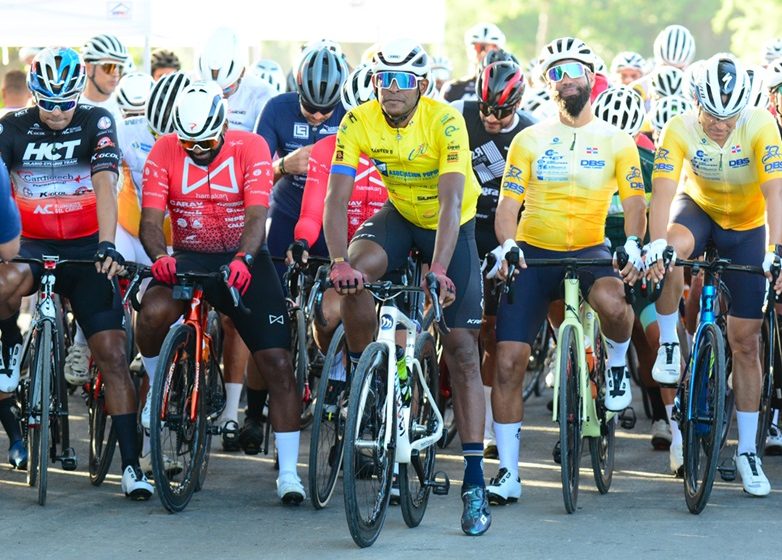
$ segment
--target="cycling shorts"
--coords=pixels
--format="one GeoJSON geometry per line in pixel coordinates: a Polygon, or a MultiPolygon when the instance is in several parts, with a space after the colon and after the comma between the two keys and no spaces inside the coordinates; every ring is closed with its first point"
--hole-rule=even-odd
{"type": "MultiPolygon", "coordinates": [[[[734,264],[759,266],[763,262],[766,243],[766,231],[764,226],[742,231],[724,229],[718,224],[686,194],[680,193],[675,198],[670,211],[670,222],[681,225],[691,232],[695,240],[693,252],[688,258],[694,258],[702,256],[709,241],[713,243],[720,257],[728,259],[734,264]]],[[[762,308],[765,295],[766,279],[760,275],[727,271],[722,276],[722,280],[729,290],[731,299],[729,315],[739,318],[758,319],[762,318],[762,308]]]]}
{"type": "MultiPolygon", "coordinates": [[[[480,329],[482,319],[482,281],[479,258],[475,238],[475,218],[461,225],[447,274],[456,287],[456,300],[444,310],[444,318],[450,328],[480,329]]],[[[410,252],[414,247],[421,251],[424,262],[431,263],[437,231],[416,226],[403,217],[389,201],[374,216],[370,218],[359,228],[351,241],[351,245],[358,240],[369,240],[379,245],[387,255],[387,270],[396,270],[405,265],[410,252]]]]}
{"type": "MultiPolygon", "coordinates": [[[[497,342],[508,341],[521,342],[532,345],[543,321],[546,319],[550,302],[564,298],[563,283],[565,272],[564,267],[530,267],[520,270],[514,284],[514,302],[509,305],[506,294],[502,295],[497,313],[496,330],[497,342]]],[[[611,258],[610,250],[604,244],[571,251],[556,251],[535,247],[524,242],[518,242],[519,246],[523,252],[525,259],[552,258],[570,258],[603,259],[611,258]]],[[[583,297],[586,298],[592,286],[597,279],[604,277],[621,278],[611,265],[602,267],[584,267],[579,269],[580,289],[583,297]]]]}
{"type": "MultiPolygon", "coordinates": [[[[94,266],[80,265],[64,266],[56,268],[54,291],[69,300],[76,320],[81,327],[87,339],[98,332],[123,329],[124,315],[119,291],[112,288],[112,284],[105,275],[97,272],[94,266]]],[[[19,255],[28,258],[39,258],[43,255],[59,256],[60,260],[71,259],[81,259],[92,260],[97,250],[98,234],[70,240],[54,240],[22,239],[19,255]]],[[[30,265],[37,291],[43,271],[40,265],[30,265]]]]}

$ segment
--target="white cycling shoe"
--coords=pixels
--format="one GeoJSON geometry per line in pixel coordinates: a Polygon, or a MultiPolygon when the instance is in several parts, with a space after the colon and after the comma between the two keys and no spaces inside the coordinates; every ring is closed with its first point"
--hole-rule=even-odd
{"type": "Polygon", "coordinates": [[[680,348],[678,343],[662,343],[659,348],[657,356],[652,371],[652,376],[654,380],[663,385],[675,385],[678,383],[681,371],[681,357],[680,348]]]}

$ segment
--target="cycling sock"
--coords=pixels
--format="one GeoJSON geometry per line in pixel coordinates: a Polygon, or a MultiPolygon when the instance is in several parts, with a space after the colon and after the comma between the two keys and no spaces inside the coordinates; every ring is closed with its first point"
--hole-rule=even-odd
{"type": "Polygon", "coordinates": [[[74,338],[74,343],[81,345],[87,345],[87,341],[83,331],[81,327],[77,321],[77,327],[76,332],[74,338]]]}
{"type": "Polygon", "coordinates": [[[137,443],[137,416],[134,412],[129,414],[112,415],[112,425],[116,433],[120,451],[123,471],[129,466],[139,467],[137,443]]]}
{"type": "Polygon", "coordinates": [[[159,356],[149,357],[144,357],[142,354],[142,362],[147,375],[149,380],[149,384],[150,392],[154,384],[154,379],[157,366],[159,358],[159,356]]]}
{"type": "Polygon", "coordinates": [[[489,442],[496,441],[492,408],[491,399],[492,386],[483,386],[485,402],[485,415],[484,446],[489,442]]]}
{"type": "Polygon", "coordinates": [[[670,314],[661,314],[658,310],[656,317],[660,332],[659,339],[660,343],[678,343],[677,328],[679,317],[678,310],[670,314]]]}
{"type": "Polygon", "coordinates": [[[774,409],[773,411],[772,424],[776,426],[779,426],[779,413],[780,413],[779,409],[774,409]]]}
{"type": "Polygon", "coordinates": [[[672,415],[673,405],[665,405],[665,408],[671,430],[672,438],[671,446],[681,446],[683,441],[681,431],[680,431],[678,422],[677,422],[672,419],[672,415]]]}
{"type": "Polygon", "coordinates": [[[479,442],[477,443],[463,443],[462,446],[465,466],[463,488],[467,486],[476,486],[485,487],[485,483],[483,473],[483,444],[479,442]]]}
{"type": "Polygon", "coordinates": [[[247,390],[247,407],[245,411],[246,416],[258,420],[262,419],[263,409],[266,402],[269,391],[252,389],[248,387],[247,390]]]}
{"type": "Polygon", "coordinates": [[[332,365],[328,373],[329,379],[336,381],[346,381],[346,370],[345,365],[343,362],[343,358],[344,356],[343,351],[339,351],[339,352],[335,354],[332,365]]]}
{"type": "Polygon", "coordinates": [[[0,320],[0,341],[2,341],[2,356],[4,363],[8,366],[10,358],[10,352],[15,345],[23,342],[21,331],[17,323],[19,316],[19,312],[17,312],[6,320],[0,320]]]}
{"type": "Polygon", "coordinates": [[[737,454],[740,455],[744,453],[756,453],[756,441],[758,420],[759,414],[757,411],[753,412],[744,412],[736,410],[738,434],[738,447],[737,454]]]}
{"type": "Polygon", "coordinates": [[[291,473],[296,474],[300,439],[300,431],[295,431],[291,432],[275,432],[275,442],[278,453],[279,469],[279,475],[281,476],[285,473],[291,473]]]}
{"type": "Polygon", "coordinates": [[[499,458],[499,469],[505,468],[513,474],[515,480],[518,475],[518,465],[520,450],[520,434],[521,422],[503,423],[494,422],[494,430],[496,435],[499,458]]]}
{"type": "Polygon", "coordinates": [[[360,359],[362,354],[361,352],[357,353],[352,352],[348,352],[349,357],[354,368],[358,363],[360,359]]]}
{"type": "Polygon", "coordinates": [[[221,423],[224,423],[230,420],[231,421],[238,422],[238,410],[243,383],[225,383],[226,399],[225,407],[221,417],[221,423]]]}
{"type": "Polygon", "coordinates": [[[145,433],[144,433],[142,441],[142,449],[141,456],[145,456],[149,454],[151,450],[151,445],[149,436],[145,433]]]}
{"type": "Polygon", "coordinates": [[[660,420],[667,420],[668,418],[659,387],[649,387],[646,389],[651,404],[652,420],[654,422],[660,420]]]}
{"type": "Polygon", "coordinates": [[[606,338],[607,360],[607,364],[609,368],[618,367],[624,367],[626,364],[626,356],[630,341],[629,337],[626,341],[621,342],[617,342],[610,339],[606,338]]]}
{"type": "Polygon", "coordinates": [[[15,398],[7,398],[0,401],[0,422],[8,435],[9,441],[9,448],[14,443],[22,439],[21,429],[17,418],[12,408],[14,403],[15,398]]]}

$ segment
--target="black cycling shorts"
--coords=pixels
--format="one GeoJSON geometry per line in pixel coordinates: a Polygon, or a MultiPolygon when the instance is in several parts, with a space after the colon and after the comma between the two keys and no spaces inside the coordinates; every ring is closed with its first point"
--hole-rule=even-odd
{"type": "MultiPolygon", "coordinates": [[[[514,285],[514,303],[509,305],[506,294],[502,295],[497,313],[496,332],[498,342],[507,341],[522,342],[532,345],[542,323],[546,318],[550,302],[564,298],[563,282],[565,273],[564,267],[531,267],[520,269],[514,285]]],[[[553,251],[532,246],[524,242],[517,243],[524,254],[525,259],[560,258],[611,259],[611,252],[604,244],[572,251],[553,251]]],[[[596,279],[604,277],[614,277],[621,280],[620,275],[610,266],[604,267],[584,267],[579,269],[580,290],[585,299],[596,279]]]]}
{"type": "MultiPolygon", "coordinates": [[[[456,245],[447,272],[448,277],[453,281],[456,289],[456,297],[454,303],[444,309],[444,318],[450,328],[480,329],[482,319],[482,280],[475,238],[475,220],[472,219],[460,227],[456,245]]],[[[363,239],[375,242],[384,250],[387,256],[387,270],[396,270],[405,265],[410,252],[414,247],[421,251],[424,262],[431,263],[435,242],[436,230],[429,230],[416,226],[403,217],[388,201],[375,215],[370,218],[358,229],[350,243],[363,239]]]]}
{"type": "MultiPolygon", "coordinates": [[[[232,320],[240,336],[251,352],[274,348],[290,349],[290,334],[287,308],[283,292],[269,253],[263,252],[258,253],[251,269],[252,277],[251,283],[242,298],[244,305],[250,310],[250,314],[243,313],[234,307],[230,292],[221,278],[210,279],[203,282],[205,299],[216,309],[232,320]]],[[[234,257],[234,253],[200,253],[183,251],[172,254],[177,262],[177,272],[196,272],[201,273],[218,272],[221,266],[229,264],[234,257]]],[[[153,280],[151,285],[171,286],[153,280]]]]}
{"type": "MultiPolygon", "coordinates": [[[[56,268],[54,291],[69,300],[76,319],[88,339],[94,334],[102,331],[123,329],[124,315],[119,291],[112,290],[112,284],[105,275],[97,272],[94,266],[82,265],[65,266],[56,268]]],[[[98,248],[98,235],[70,240],[52,240],[22,239],[19,255],[28,258],[40,258],[44,255],[57,256],[61,259],[83,259],[92,260],[98,248]]],[[[42,275],[42,267],[38,265],[30,265],[35,282],[36,291],[42,275]]]]}
{"type": "MultiPolygon", "coordinates": [[[[744,231],[728,230],[720,226],[686,194],[680,193],[675,198],[670,211],[670,221],[686,228],[692,233],[695,241],[693,254],[685,257],[694,258],[703,256],[707,243],[711,240],[720,257],[730,259],[733,264],[760,266],[765,256],[766,230],[763,226],[744,231]]],[[[727,271],[721,276],[730,293],[731,301],[729,315],[739,318],[758,319],[762,318],[762,307],[764,302],[766,281],[764,277],[754,274],[727,271]]]]}

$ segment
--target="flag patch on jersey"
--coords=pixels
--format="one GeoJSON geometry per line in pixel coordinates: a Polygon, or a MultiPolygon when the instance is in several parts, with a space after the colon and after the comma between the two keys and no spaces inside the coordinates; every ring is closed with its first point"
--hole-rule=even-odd
{"type": "Polygon", "coordinates": [[[586,154],[591,155],[599,154],[598,153],[598,148],[596,147],[587,147],[586,150],[586,154]]]}
{"type": "Polygon", "coordinates": [[[732,154],[736,154],[741,153],[741,146],[739,145],[735,145],[731,147],[731,152],[732,154]]]}

